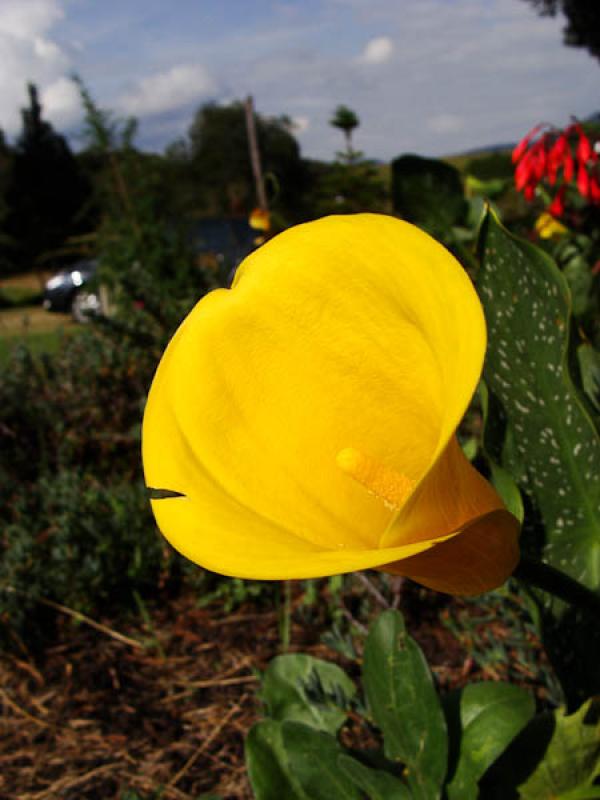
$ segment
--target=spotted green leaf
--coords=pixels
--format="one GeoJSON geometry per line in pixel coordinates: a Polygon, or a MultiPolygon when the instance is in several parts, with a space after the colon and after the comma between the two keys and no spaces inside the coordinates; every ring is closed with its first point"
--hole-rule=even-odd
{"type": "Polygon", "coordinates": [[[568,365],[568,351],[571,304],[569,290],[564,277],[549,256],[531,244],[508,233],[489,210],[482,223],[479,245],[481,264],[477,285],[488,323],[489,344],[484,376],[491,393],[500,401],[506,419],[508,447],[504,446],[501,466],[509,470],[522,489],[531,496],[541,515],[545,529],[543,559],[593,589],[600,589],[600,440],[594,424],[572,380],[568,365]]]}

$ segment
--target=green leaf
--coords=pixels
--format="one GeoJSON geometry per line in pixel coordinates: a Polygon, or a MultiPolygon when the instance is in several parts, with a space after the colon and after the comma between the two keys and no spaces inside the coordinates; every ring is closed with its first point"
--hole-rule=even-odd
{"type": "Polygon", "coordinates": [[[600,412],[600,354],[590,343],[583,343],[577,349],[577,355],[578,363],[581,375],[583,389],[592,405],[596,411],[600,412]]]}
{"type": "Polygon", "coordinates": [[[578,251],[570,257],[565,259],[563,263],[563,273],[568,284],[571,293],[573,313],[577,316],[582,315],[587,309],[590,303],[590,297],[593,277],[590,265],[583,255],[578,251]]]}
{"type": "MultiPolygon", "coordinates": [[[[291,771],[307,797],[314,800],[361,800],[361,793],[347,774],[339,766],[338,759],[345,752],[334,736],[297,722],[288,721],[281,724],[283,741],[291,771]]],[[[281,794],[279,800],[287,799],[287,795],[281,794]]]]}
{"type": "Polygon", "coordinates": [[[335,665],[304,654],[287,654],[273,658],[264,675],[262,686],[262,697],[266,705],[268,717],[278,720],[292,720],[304,723],[314,728],[332,733],[336,732],[345,720],[347,715],[345,710],[356,691],[355,685],[341,669],[335,665]]]}
{"type": "Polygon", "coordinates": [[[535,704],[529,693],[517,686],[506,683],[487,682],[469,685],[454,694],[447,704],[448,723],[451,742],[456,750],[457,762],[453,776],[447,787],[448,800],[476,800],[479,795],[478,784],[479,779],[504,750],[535,713],[535,704]]]}
{"type": "Polygon", "coordinates": [[[500,465],[505,438],[505,422],[501,408],[497,406],[498,402],[494,395],[490,395],[485,381],[481,381],[479,387],[479,395],[481,402],[484,428],[483,441],[483,450],[489,464],[491,481],[509,511],[522,523],[524,516],[524,509],[522,497],[517,484],[510,473],[500,465]]]}
{"type": "Polygon", "coordinates": [[[363,682],[369,706],[375,721],[383,733],[385,754],[390,760],[400,761],[407,766],[409,783],[415,797],[432,800],[439,797],[447,765],[447,737],[445,720],[428,666],[419,647],[407,633],[402,616],[397,611],[389,610],[380,615],[371,627],[365,646],[363,672],[363,682]]]}
{"type": "Polygon", "coordinates": [[[386,771],[370,768],[350,756],[343,755],[338,758],[339,767],[346,773],[358,788],[365,792],[369,800],[411,800],[412,795],[406,784],[386,771]]]}
{"type": "Polygon", "coordinates": [[[291,772],[286,751],[284,747],[281,728],[281,723],[273,720],[264,720],[254,725],[249,732],[245,741],[245,756],[248,775],[256,800],[312,800],[303,791],[291,772]]]}
{"type": "Polygon", "coordinates": [[[519,786],[519,796],[524,800],[569,800],[597,797],[600,787],[592,787],[594,780],[600,776],[600,698],[587,701],[576,713],[567,716],[562,708],[554,712],[554,730],[543,758],[526,782],[519,786]]]}
{"type": "Polygon", "coordinates": [[[453,226],[460,225],[467,213],[467,208],[460,173],[452,166],[439,160],[423,158],[415,155],[404,155],[394,160],[391,165],[392,175],[392,194],[394,211],[408,221],[420,226],[441,238],[445,237],[453,226]]]}
{"type": "Polygon", "coordinates": [[[489,344],[484,376],[489,388],[501,403],[514,448],[512,453],[504,449],[502,466],[511,472],[523,490],[531,495],[542,516],[546,531],[544,559],[592,589],[600,589],[600,441],[593,422],[578,395],[568,369],[569,326],[571,314],[569,292],[564,278],[549,256],[531,244],[509,234],[489,211],[480,230],[481,268],[476,282],[488,322],[489,344]]]}

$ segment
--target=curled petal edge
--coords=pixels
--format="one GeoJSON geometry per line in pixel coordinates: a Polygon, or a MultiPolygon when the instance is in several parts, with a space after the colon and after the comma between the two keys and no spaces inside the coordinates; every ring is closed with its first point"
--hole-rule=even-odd
{"type": "Polygon", "coordinates": [[[159,528],[174,547],[186,557],[207,569],[227,575],[249,579],[267,580],[315,578],[371,568],[408,577],[437,590],[454,594],[477,594],[500,585],[512,572],[518,561],[518,521],[506,510],[495,510],[471,521],[460,529],[444,536],[398,546],[373,549],[349,549],[324,550],[273,525],[269,521],[247,512],[242,518],[239,507],[221,511],[235,514],[237,524],[224,526],[221,520],[212,519],[190,497],[174,497],[151,501],[159,528]]]}
{"type": "Polygon", "coordinates": [[[429,588],[448,594],[470,596],[477,595],[500,586],[513,572],[519,562],[519,523],[511,513],[502,508],[490,512],[472,521],[459,532],[436,546],[398,562],[385,565],[379,569],[388,573],[408,577],[429,588]]]}

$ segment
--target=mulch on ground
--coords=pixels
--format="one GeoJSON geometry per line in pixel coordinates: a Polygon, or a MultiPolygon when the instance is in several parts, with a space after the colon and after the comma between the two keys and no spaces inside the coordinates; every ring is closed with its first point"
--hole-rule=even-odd
{"type": "MultiPolygon", "coordinates": [[[[277,612],[247,604],[226,616],[218,606],[198,609],[194,596],[188,594],[152,613],[151,621],[113,631],[108,620],[105,631],[61,617],[56,641],[38,659],[6,654],[0,661],[0,800],[84,800],[134,797],[191,800],[204,793],[240,800],[252,797],[244,767],[243,744],[247,731],[261,715],[258,674],[281,649],[277,612]]],[[[441,688],[446,689],[488,676],[437,617],[447,611],[450,600],[434,603],[420,616],[408,605],[409,628],[424,649],[441,688]]],[[[357,668],[318,642],[322,631],[316,625],[293,623],[290,648],[348,665],[356,678],[357,668]]]]}

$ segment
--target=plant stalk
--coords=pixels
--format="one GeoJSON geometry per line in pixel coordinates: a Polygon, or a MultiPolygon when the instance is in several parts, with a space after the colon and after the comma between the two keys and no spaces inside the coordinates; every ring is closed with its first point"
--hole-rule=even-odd
{"type": "Polygon", "coordinates": [[[600,615],[600,596],[563,572],[542,562],[523,557],[512,575],[527,584],[551,594],[568,604],[596,613],[600,615]]]}

